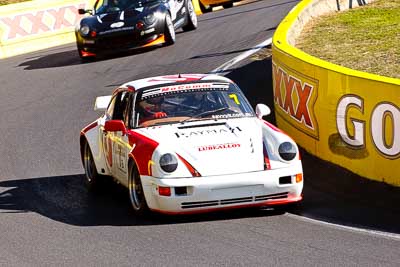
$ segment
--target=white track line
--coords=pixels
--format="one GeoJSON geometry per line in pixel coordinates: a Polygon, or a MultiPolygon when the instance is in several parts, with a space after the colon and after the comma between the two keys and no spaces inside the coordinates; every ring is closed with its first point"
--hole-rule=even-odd
{"type": "MultiPolygon", "coordinates": [[[[367,234],[396,240],[400,240],[400,234],[389,233],[378,231],[341,225],[317,220],[297,215],[287,213],[287,216],[303,221],[321,225],[329,226],[330,227],[342,229],[353,232],[367,234]]],[[[232,66],[256,53],[260,50],[266,47],[272,43],[272,38],[270,38],[252,48],[236,57],[223,64],[209,73],[214,74],[219,74],[228,73],[228,71],[232,66]]]]}
{"type": "Polygon", "coordinates": [[[272,38],[270,38],[252,48],[236,57],[223,64],[210,72],[212,74],[221,74],[225,72],[231,68],[234,65],[250,56],[254,54],[260,50],[266,47],[272,43],[272,38]]]}
{"type": "Polygon", "coordinates": [[[352,232],[365,234],[382,237],[395,240],[400,242],[400,234],[390,233],[381,231],[373,230],[366,229],[349,226],[342,225],[318,220],[289,213],[286,213],[286,216],[302,221],[327,226],[333,228],[337,228],[345,230],[352,232]]]}

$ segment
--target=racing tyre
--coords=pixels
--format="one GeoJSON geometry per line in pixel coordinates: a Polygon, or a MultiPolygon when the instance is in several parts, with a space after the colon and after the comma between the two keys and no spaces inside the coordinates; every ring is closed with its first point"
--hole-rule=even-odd
{"type": "Polygon", "coordinates": [[[141,179],[135,164],[133,162],[129,167],[129,175],[128,186],[130,201],[135,213],[139,215],[141,215],[146,214],[149,210],[146,201],[141,181],[141,179]]]}
{"type": "Polygon", "coordinates": [[[200,0],[199,3],[200,9],[202,13],[208,13],[212,11],[212,7],[211,6],[207,6],[207,7],[202,4],[200,0]]]}
{"type": "Polygon", "coordinates": [[[223,4],[223,8],[225,9],[233,7],[233,2],[228,2],[230,3],[223,4]]]}
{"type": "Polygon", "coordinates": [[[171,18],[169,14],[167,14],[165,18],[165,45],[169,46],[170,45],[174,44],[176,39],[174,26],[171,18]]]}
{"type": "Polygon", "coordinates": [[[96,168],[92,153],[89,145],[88,142],[85,142],[84,147],[83,159],[85,174],[86,179],[85,180],[86,185],[89,190],[94,190],[98,188],[99,186],[99,175],[96,168]]]}
{"type": "Polygon", "coordinates": [[[192,0],[187,0],[187,3],[186,8],[188,12],[187,13],[187,24],[181,28],[185,31],[189,31],[194,30],[196,29],[198,24],[197,17],[193,5],[192,0]]]}

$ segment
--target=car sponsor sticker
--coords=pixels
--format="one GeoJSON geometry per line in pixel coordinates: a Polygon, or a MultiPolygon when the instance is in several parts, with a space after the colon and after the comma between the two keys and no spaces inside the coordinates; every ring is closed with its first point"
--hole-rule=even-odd
{"type": "Polygon", "coordinates": [[[233,134],[237,134],[238,132],[242,132],[242,130],[239,126],[232,128],[227,128],[211,129],[203,130],[187,131],[183,131],[175,132],[176,137],[179,138],[187,138],[194,137],[211,135],[228,134],[232,133],[233,134]]]}
{"type": "Polygon", "coordinates": [[[203,151],[223,150],[227,149],[231,149],[240,148],[241,145],[238,143],[225,143],[223,144],[208,145],[200,146],[198,147],[198,151],[202,152],[203,151]]]}
{"type": "Polygon", "coordinates": [[[124,26],[124,22],[120,21],[121,22],[116,22],[110,25],[110,28],[122,28],[120,27],[124,26]]]}
{"type": "Polygon", "coordinates": [[[134,26],[132,26],[130,27],[116,28],[101,32],[98,33],[98,35],[102,35],[115,32],[124,31],[130,30],[134,30],[134,26]]]}
{"type": "Polygon", "coordinates": [[[192,83],[190,84],[184,84],[168,86],[160,87],[152,89],[147,90],[143,93],[142,98],[145,99],[150,97],[154,97],[159,95],[168,94],[176,92],[187,91],[195,91],[200,90],[198,91],[207,90],[205,91],[214,90],[228,90],[229,88],[229,84],[227,83],[192,83]]]}

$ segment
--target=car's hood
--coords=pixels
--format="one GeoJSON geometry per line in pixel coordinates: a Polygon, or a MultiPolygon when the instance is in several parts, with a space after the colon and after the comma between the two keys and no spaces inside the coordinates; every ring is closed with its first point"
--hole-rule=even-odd
{"type": "Polygon", "coordinates": [[[140,7],[142,8],[130,9],[126,10],[117,12],[97,14],[82,19],[81,25],[88,25],[94,28],[99,32],[110,29],[114,29],[115,30],[132,26],[136,23],[138,19],[145,9],[145,7],[140,7]]]}
{"type": "Polygon", "coordinates": [[[239,173],[263,170],[264,166],[263,157],[263,146],[262,131],[259,119],[253,118],[238,118],[227,120],[215,120],[199,121],[145,128],[138,130],[143,134],[158,142],[160,146],[167,147],[173,152],[175,152],[186,160],[202,175],[219,175],[231,173],[239,173]]]}

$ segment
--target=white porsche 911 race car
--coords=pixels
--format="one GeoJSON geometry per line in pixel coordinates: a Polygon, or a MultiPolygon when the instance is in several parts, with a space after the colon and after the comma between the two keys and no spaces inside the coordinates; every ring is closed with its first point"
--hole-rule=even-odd
{"type": "Polygon", "coordinates": [[[192,213],[231,208],[277,205],[282,205],[302,201],[303,177],[302,165],[297,145],[290,137],[261,118],[271,113],[267,105],[257,104],[255,113],[237,85],[227,78],[218,75],[186,74],[154,77],[128,82],[117,88],[111,96],[101,96],[96,99],[95,110],[105,110],[104,115],[83,129],[80,136],[81,155],[86,177],[86,182],[89,188],[95,188],[102,176],[111,176],[128,189],[132,207],[139,214],[150,210],[168,214],[192,213]]]}

